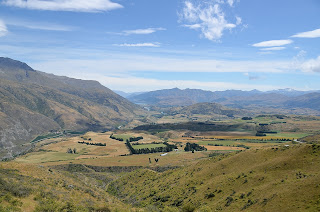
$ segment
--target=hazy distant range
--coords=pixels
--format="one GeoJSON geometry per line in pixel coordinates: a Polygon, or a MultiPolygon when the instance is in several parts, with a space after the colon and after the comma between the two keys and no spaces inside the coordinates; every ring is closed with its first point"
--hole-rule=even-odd
{"type": "Polygon", "coordinates": [[[299,91],[291,89],[282,89],[263,92],[258,90],[247,91],[237,90],[215,91],[207,91],[199,89],[183,89],[174,88],[172,89],[167,89],[147,92],[139,93],[127,93],[119,91],[115,91],[115,92],[136,104],[149,105],[161,107],[189,106],[197,103],[210,102],[219,103],[225,106],[242,109],[250,109],[255,111],[258,113],[286,113],[301,114],[320,115],[320,91],[299,91]]]}

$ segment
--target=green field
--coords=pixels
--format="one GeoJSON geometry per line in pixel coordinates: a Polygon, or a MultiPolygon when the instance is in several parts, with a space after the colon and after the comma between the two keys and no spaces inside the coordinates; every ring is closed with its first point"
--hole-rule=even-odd
{"type": "Polygon", "coordinates": [[[294,133],[286,132],[282,132],[280,133],[274,134],[270,133],[266,133],[267,136],[277,137],[290,138],[294,138],[296,139],[305,137],[311,134],[307,133],[294,133]]]}
{"type": "Polygon", "coordinates": [[[166,145],[162,144],[143,144],[139,145],[133,145],[131,146],[135,149],[142,149],[149,148],[149,149],[153,148],[162,147],[166,147],[166,145]]]}
{"type": "Polygon", "coordinates": [[[239,141],[229,140],[225,140],[221,141],[215,140],[210,141],[206,140],[208,141],[200,141],[196,144],[203,145],[216,145],[214,144],[226,146],[229,145],[231,146],[237,143],[237,144],[241,142],[239,141]]]}
{"type": "Polygon", "coordinates": [[[244,147],[248,148],[255,147],[260,147],[273,145],[283,143],[289,142],[287,141],[275,141],[277,140],[272,141],[268,140],[269,141],[253,140],[214,140],[210,141],[206,140],[208,141],[201,141],[197,142],[197,144],[205,146],[215,146],[234,147],[244,147]]]}
{"type": "Polygon", "coordinates": [[[116,138],[120,139],[120,138],[124,140],[122,141],[125,141],[131,137],[135,137],[134,136],[127,134],[114,134],[113,136],[116,138]]]}

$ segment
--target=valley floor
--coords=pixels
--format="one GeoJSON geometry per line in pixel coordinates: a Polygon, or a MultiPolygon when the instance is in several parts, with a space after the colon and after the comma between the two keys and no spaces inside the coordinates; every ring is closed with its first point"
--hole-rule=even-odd
{"type": "MultiPolygon", "coordinates": [[[[247,130],[229,131],[194,131],[182,129],[178,130],[167,129],[145,131],[139,130],[122,130],[101,133],[89,132],[82,135],[50,138],[37,141],[32,152],[19,156],[12,161],[0,163],[0,211],[320,211],[320,154],[319,135],[307,136],[316,133],[318,122],[312,119],[313,127],[307,120],[297,119],[294,124],[302,128],[296,132],[287,131],[291,117],[281,123],[269,118],[259,117],[259,121],[284,130],[270,132],[263,136],[257,136],[254,131],[247,130]],[[148,154],[133,154],[126,144],[128,142],[136,149],[154,149],[174,144],[175,148],[168,152],[159,152],[148,154]],[[189,145],[201,149],[191,151],[185,148],[189,145]]],[[[242,120],[231,120],[234,126],[246,126],[237,124],[242,120]]],[[[219,130],[225,123],[219,123],[219,130]]],[[[206,124],[210,127],[215,124],[206,124]]]]}

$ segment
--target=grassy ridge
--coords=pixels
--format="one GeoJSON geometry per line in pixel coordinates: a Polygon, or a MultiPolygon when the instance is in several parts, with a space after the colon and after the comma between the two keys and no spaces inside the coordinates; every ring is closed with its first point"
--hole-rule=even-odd
{"type": "Polygon", "coordinates": [[[107,183],[115,177],[106,173],[98,173],[88,169],[87,172],[75,172],[78,170],[73,170],[70,172],[52,169],[44,166],[39,166],[27,164],[21,164],[10,162],[0,164],[0,211],[53,211],[80,211],[84,212],[99,211],[131,211],[131,207],[129,207],[107,194],[104,190],[107,183]]]}
{"type": "Polygon", "coordinates": [[[175,206],[186,211],[191,211],[195,209],[202,211],[222,210],[227,211],[239,211],[243,210],[256,211],[320,211],[320,183],[320,172],[318,168],[320,165],[320,145],[300,145],[288,148],[282,147],[254,150],[250,150],[239,153],[233,153],[228,156],[218,156],[211,159],[201,161],[194,165],[176,170],[169,171],[162,173],[157,173],[147,170],[140,170],[129,174],[111,183],[108,189],[109,193],[113,194],[125,201],[134,205],[139,206],[153,205],[159,208],[171,207],[175,206]]]}

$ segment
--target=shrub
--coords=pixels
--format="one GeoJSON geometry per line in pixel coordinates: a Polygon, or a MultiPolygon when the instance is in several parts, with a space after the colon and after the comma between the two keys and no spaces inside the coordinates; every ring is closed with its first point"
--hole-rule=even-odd
{"type": "Polygon", "coordinates": [[[230,196],[229,195],[226,199],[227,201],[225,205],[226,207],[230,206],[234,199],[230,196]]]}
{"type": "Polygon", "coordinates": [[[196,208],[194,208],[196,207],[190,204],[188,204],[182,207],[182,212],[191,212],[195,211],[196,208]]]}

